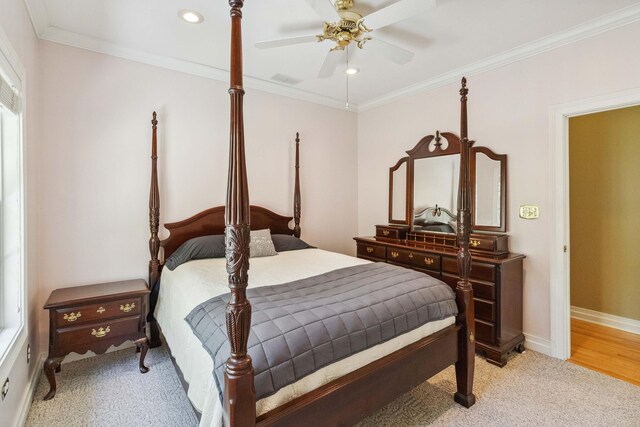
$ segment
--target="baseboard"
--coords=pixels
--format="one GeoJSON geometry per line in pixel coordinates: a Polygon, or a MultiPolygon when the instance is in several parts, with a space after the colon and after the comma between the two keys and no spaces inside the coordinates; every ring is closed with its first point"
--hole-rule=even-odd
{"type": "Polygon", "coordinates": [[[525,348],[531,350],[550,356],[551,356],[551,346],[550,341],[530,334],[525,333],[525,348]]]}
{"type": "Polygon", "coordinates": [[[640,334],[640,321],[600,312],[595,311],[579,307],[571,306],[571,317],[580,320],[605,326],[624,331],[637,334],[640,334]]]}
{"type": "Polygon", "coordinates": [[[35,367],[29,379],[29,386],[25,393],[25,396],[22,400],[21,408],[19,409],[18,426],[24,426],[30,409],[37,386],[39,382],[42,371],[41,367],[42,367],[48,354],[43,352],[39,354],[38,358],[35,361],[35,367]]]}

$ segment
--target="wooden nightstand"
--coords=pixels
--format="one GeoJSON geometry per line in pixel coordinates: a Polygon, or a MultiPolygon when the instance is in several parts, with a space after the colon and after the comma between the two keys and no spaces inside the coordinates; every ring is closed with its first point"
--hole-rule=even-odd
{"type": "Polygon", "coordinates": [[[133,340],[140,351],[139,369],[143,374],[149,371],[143,363],[148,349],[148,340],[145,332],[148,294],[150,293],[145,280],[134,280],[57,289],[52,292],[44,308],[50,312],[49,350],[48,357],[44,364],[44,371],[50,385],[50,390],[43,400],[48,400],[54,397],[56,392],[55,372],[59,372],[60,365],[65,356],[71,352],[82,354],[90,350],[98,354],[104,353],[112,345],[119,345],[128,340],[133,340]]]}

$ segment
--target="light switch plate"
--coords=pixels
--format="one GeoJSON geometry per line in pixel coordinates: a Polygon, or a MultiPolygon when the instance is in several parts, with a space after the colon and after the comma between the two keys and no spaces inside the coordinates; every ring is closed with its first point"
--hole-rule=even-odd
{"type": "Polygon", "coordinates": [[[519,214],[520,218],[532,220],[530,219],[538,219],[540,216],[540,209],[538,206],[532,205],[522,205],[519,210],[519,214]]]}

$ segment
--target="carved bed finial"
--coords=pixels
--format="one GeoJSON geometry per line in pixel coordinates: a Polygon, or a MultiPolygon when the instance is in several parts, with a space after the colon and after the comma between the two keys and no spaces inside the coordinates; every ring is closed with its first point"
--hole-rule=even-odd
{"type": "Polygon", "coordinates": [[[300,144],[299,132],[297,132],[296,135],[295,171],[295,177],[294,200],[294,236],[300,238],[301,234],[300,220],[301,218],[301,200],[300,187],[299,170],[300,166],[299,161],[299,142],[300,144]]]}
{"type": "Polygon", "coordinates": [[[242,16],[242,12],[241,8],[243,7],[244,0],[229,0],[229,4],[231,8],[230,12],[230,16],[233,17],[237,16],[241,18],[242,16]]]}
{"type": "Polygon", "coordinates": [[[468,90],[466,85],[467,83],[466,77],[462,77],[461,84],[460,94],[461,96],[461,101],[467,101],[468,90]]]}

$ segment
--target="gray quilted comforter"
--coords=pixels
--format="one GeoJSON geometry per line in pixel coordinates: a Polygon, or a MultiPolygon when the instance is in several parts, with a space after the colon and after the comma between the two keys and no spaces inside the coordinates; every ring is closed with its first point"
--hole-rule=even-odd
{"type": "MultiPolygon", "coordinates": [[[[252,324],[248,344],[248,350],[254,365],[256,398],[260,399],[276,393],[280,389],[323,367],[419,327],[431,321],[443,319],[458,314],[453,291],[445,284],[425,274],[384,263],[373,263],[339,269],[320,275],[280,285],[247,289],[247,294],[252,306],[252,324]]],[[[225,294],[211,299],[197,306],[185,319],[214,361],[214,377],[222,396],[226,360],[230,353],[225,320],[226,307],[231,294],[225,294]]]]}

